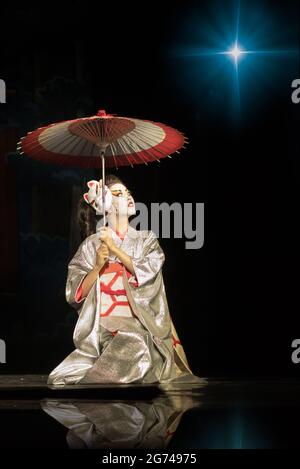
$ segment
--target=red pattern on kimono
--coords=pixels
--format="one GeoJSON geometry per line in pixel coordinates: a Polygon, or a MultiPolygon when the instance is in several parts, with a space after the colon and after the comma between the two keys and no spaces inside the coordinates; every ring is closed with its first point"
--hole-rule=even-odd
{"type": "MultiPolygon", "coordinates": [[[[127,297],[126,291],[123,284],[123,265],[118,262],[109,262],[104,269],[99,275],[101,279],[100,283],[101,293],[101,308],[100,317],[115,316],[133,317],[133,313],[127,297]]],[[[126,268],[125,270],[126,275],[131,285],[138,286],[138,282],[133,280],[135,278],[126,268]]],[[[78,289],[76,295],[76,301],[80,301],[82,298],[82,283],[78,289]]],[[[117,334],[118,330],[110,331],[113,336],[117,334]]]]}
{"type": "MultiPolygon", "coordinates": [[[[100,283],[102,296],[101,316],[106,316],[110,315],[119,316],[133,316],[131,309],[123,283],[123,266],[119,263],[111,263],[106,268],[102,274],[100,283]]],[[[132,277],[131,273],[126,270],[125,271],[128,280],[132,277]]],[[[130,281],[131,285],[138,286],[137,281],[130,281]]]]}
{"type": "MultiPolygon", "coordinates": [[[[102,279],[100,282],[102,299],[101,303],[102,307],[100,313],[100,317],[113,316],[119,316],[134,317],[127,297],[126,291],[123,287],[123,265],[118,262],[109,262],[104,271],[99,275],[102,279]],[[123,288],[116,288],[116,286],[121,287],[123,288]]],[[[82,283],[78,289],[76,295],[76,301],[82,301],[82,283]]],[[[177,345],[181,345],[180,341],[172,335],[173,345],[175,349],[177,345]]],[[[130,283],[137,288],[138,282],[131,279],[130,283]]],[[[126,268],[125,270],[128,280],[132,275],[126,268]]],[[[118,330],[110,331],[113,336],[117,334],[118,330]]]]}
{"type": "MultiPolygon", "coordinates": [[[[123,265],[117,262],[109,262],[105,269],[99,276],[104,279],[109,273],[115,272],[115,274],[109,279],[108,283],[100,282],[101,288],[101,292],[105,293],[111,297],[112,303],[118,303],[129,305],[128,300],[120,302],[114,297],[122,295],[127,297],[125,288],[119,289],[113,289],[113,284],[115,284],[119,278],[122,279],[123,271],[123,265]]],[[[83,299],[82,294],[82,282],[78,288],[76,292],[76,301],[79,302],[83,299]]],[[[113,308],[111,306],[110,309],[104,313],[101,312],[101,316],[105,316],[109,314],[113,308]]],[[[133,276],[126,268],[125,271],[128,279],[133,276]]],[[[138,286],[138,281],[130,281],[130,284],[136,287],[138,286]]]]}
{"type": "MultiPolygon", "coordinates": [[[[134,317],[127,297],[126,291],[124,288],[122,274],[123,276],[123,264],[116,262],[108,262],[104,271],[99,275],[101,279],[100,283],[102,296],[100,316],[102,317],[111,316],[119,316],[134,317]],[[116,286],[120,287],[122,288],[116,288],[116,286]]],[[[76,301],[82,301],[82,282],[76,293],[76,301]]],[[[182,343],[172,334],[173,346],[175,348],[182,343]]],[[[125,272],[128,279],[133,276],[125,267],[125,272]]],[[[135,281],[128,281],[137,288],[138,284],[134,276],[135,281]]],[[[124,238],[125,234],[121,235],[117,230],[116,232],[120,239],[124,238]]],[[[113,336],[117,335],[118,330],[110,331],[113,336]]]]}

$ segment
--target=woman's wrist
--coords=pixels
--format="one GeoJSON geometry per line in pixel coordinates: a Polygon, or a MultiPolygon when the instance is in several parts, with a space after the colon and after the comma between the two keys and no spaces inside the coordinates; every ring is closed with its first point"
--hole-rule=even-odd
{"type": "Polygon", "coordinates": [[[103,271],[105,267],[108,263],[108,261],[104,262],[101,266],[94,266],[94,267],[92,271],[93,272],[98,275],[103,271]]]}
{"type": "Polygon", "coordinates": [[[109,247],[109,251],[113,254],[115,255],[118,248],[117,247],[115,243],[111,243],[111,245],[109,247]]]}
{"type": "Polygon", "coordinates": [[[117,255],[118,249],[118,247],[114,244],[112,244],[111,247],[109,247],[110,252],[114,255],[117,255]]]}

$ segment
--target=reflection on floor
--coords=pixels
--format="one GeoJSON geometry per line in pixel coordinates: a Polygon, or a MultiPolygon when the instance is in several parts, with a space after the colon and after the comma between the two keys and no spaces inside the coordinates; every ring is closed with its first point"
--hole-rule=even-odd
{"type": "Polygon", "coordinates": [[[238,382],[219,380],[204,381],[202,386],[177,386],[160,387],[140,385],[130,385],[118,386],[110,385],[60,390],[47,389],[44,377],[28,376],[0,377],[0,414],[2,431],[0,447],[91,448],[114,449],[132,448],[161,449],[165,448],[177,450],[203,448],[270,448],[299,447],[299,433],[297,424],[300,417],[299,382],[280,381],[264,382],[238,382]],[[37,389],[40,394],[39,399],[36,396],[37,389]],[[88,391],[90,395],[84,395],[88,391]]]}

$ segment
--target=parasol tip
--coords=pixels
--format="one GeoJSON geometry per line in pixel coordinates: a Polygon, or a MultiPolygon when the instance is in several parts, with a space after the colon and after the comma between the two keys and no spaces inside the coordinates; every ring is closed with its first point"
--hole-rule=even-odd
{"type": "Polygon", "coordinates": [[[106,118],[110,118],[114,116],[111,114],[107,114],[105,110],[101,109],[99,111],[98,109],[97,116],[99,117],[106,118]]]}

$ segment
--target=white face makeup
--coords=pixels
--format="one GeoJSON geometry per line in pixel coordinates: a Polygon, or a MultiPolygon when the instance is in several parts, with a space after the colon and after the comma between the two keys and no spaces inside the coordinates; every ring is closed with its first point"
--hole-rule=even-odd
{"type": "Polygon", "coordinates": [[[134,200],[129,190],[122,183],[116,183],[109,186],[109,188],[112,194],[112,204],[118,215],[125,215],[130,216],[136,213],[134,200]]]}

